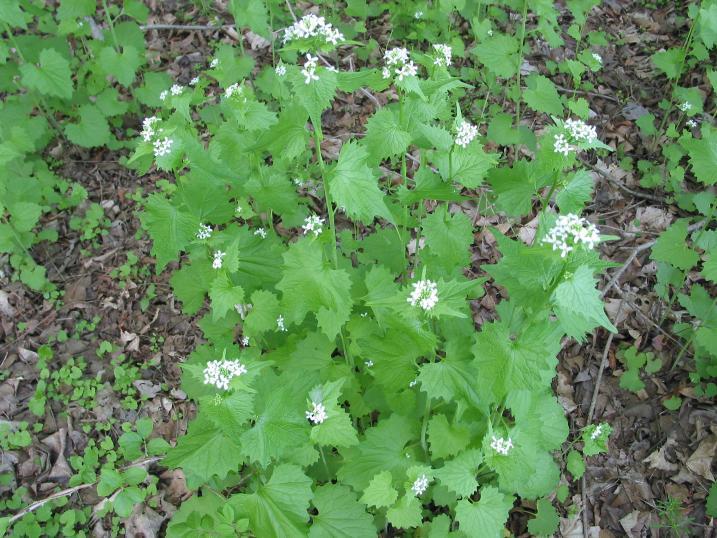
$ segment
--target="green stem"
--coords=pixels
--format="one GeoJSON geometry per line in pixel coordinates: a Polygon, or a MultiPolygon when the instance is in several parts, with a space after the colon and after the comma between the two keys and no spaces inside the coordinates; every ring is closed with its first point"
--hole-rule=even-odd
{"type": "Polygon", "coordinates": [[[332,258],[334,268],[338,269],[337,243],[335,225],[335,218],[334,209],[327,177],[325,173],[325,166],[321,152],[321,144],[323,137],[320,124],[318,127],[312,120],[312,124],[314,131],[314,142],[317,162],[319,163],[322,179],[325,198],[329,220],[329,229],[333,245],[332,258]]]}
{"type": "Polygon", "coordinates": [[[521,31],[519,55],[519,62],[517,72],[517,83],[516,81],[518,96],[516,106],[516,128],[519,127],[521,112],[522,91],[521,86],[521,69],[523,61],[524,48],[526,29],[526,25],[528,6],[528,0],[523,0],[523,5],[521,27],[521,31]]]}
{"type": "Polygon", "coordinates": [[[428,454],[428,450],[426,438],[428,424],[430,416],[431,404],[431,398],[426,395],[426,404],[423,419],[421,431],[421,446],[425,453],[428,454]]]}
{"type": "Polygon", "coordinates": [[[116,35],[114,26],[112,20],[110,16],[108,7],[107,0],[102,0],[103,9],[106,22],[110,30],[113,42],[114,47],[117,53],[119,51],[119,43],[116,35]]]}
{"type": "Polygon", "coordinates": [[[541,213],[545,213],[546,210],[555,191],[559,180],[558,174],[556,174],[549,191],[547,195],[542,202],[541,213]]]}

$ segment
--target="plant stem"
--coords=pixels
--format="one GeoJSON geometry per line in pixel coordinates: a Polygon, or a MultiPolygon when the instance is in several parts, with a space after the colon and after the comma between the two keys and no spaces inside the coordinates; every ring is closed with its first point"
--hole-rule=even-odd
{"type": "Polygon", "coordinates": [[[430,417],[431,403],[432,399],[426,395],[426,402],[421,431],[421,446],[426,454],[428,454],[428,451],[426,437],[429,418],[430,417]]]}
{"type": "Polygon", "coordinates": [[[558,184],[559,178],[558,174],[556,174],[549,191],[547,195],[542,202],[541,213],[545,212],[556,189],[558,184]]]}
{"type": "Polygon", "coordinates": [[[102,4],[105,18],[106,22],[108,25],[112,37],[114,48],[119,53],[119,45],[112,20],[110,16],[108,7],[107,0],[102,0],[102,4]]]}
{"type": "Polygon", "coordinates": [[[517,71],[517,83],[516,81],[518,96],[516,106],[516,128],[518,128],[520,120],[521,112],[522,91],[521,86],[521,71],[523,60],[526,27],[526,23],[528,7],[528,0],[523,0],[523,5],[521,27],[520,45],[519,54],[519,63],[517,71]]]}
{"type": "Polygon", "coordinates": [[[314,139],[316,159],[320,167],[329,222],[329,229],[333,245],[332,258],[334,269],[338,269],[337,242],[336,237],[334,209],[327,177],[325,173],[325,166],[321,152],[321,143],[323,136],[320,125],[317,126],[312,119],[312,124],[314,132],[314,139]]]}

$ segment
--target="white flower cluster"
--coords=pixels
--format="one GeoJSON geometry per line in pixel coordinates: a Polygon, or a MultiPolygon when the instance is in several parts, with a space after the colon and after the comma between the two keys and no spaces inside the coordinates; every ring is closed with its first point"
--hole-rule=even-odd
{"type": "Polygon", "coordinates": [[[414,17],[416,20],[420,20],[424,16],[424,12],[420,10],[419,10],[414,13],[414,17]]]}
{"type": "Polygon", "coordinates": [[[491,448],[501,455],[508,456],[509,452],[513,447],[512,439],[508,438],[506,439],[502,438],[497,438],[494,436],[492,436],[491,444],[491,448]]]}
{"type": "Polygon", "coordinates": [[[305,411],[306,418],[314,424],[320,424],[324,422],[327,417],[327,413],[325,407],[321,402],[317,403],[312,401],[312,411],[305,411]]]}
{"type": "Polygon", "coordinates": [[[302,69],[301,73],[305,78],[305,84],[309,84],[313,81],[318,81],[319,79],[318,75],[316,75],[316,71],[318,64],[318,56],[313,56],[308,52],[306,55],[306,60],[302,69]]]}
{"type": "Polygon", "coordinates": [[[386,64],[382,71],[383,79],[389,79],[394,73],[400,82],[407,76],[415,76],[417,73],[417,67],[414,62],[410,60],[409,51],[405,48],[396,47],[398,48],[388,49],[384,54],[384,60],[386,64]],[[390,69],[393,68],[393,73],[390,69]]]}
{"type": "Polygon", "coordinates": [[[286,75],[286,66],[282,63],[280,62],[275,68],[275,72],[278,76],[282,77],[286,75]]]}
{"type": "Polygon", "coordinates": [[[220,389],[229,390],[229,384],[232,378],[247,373],[246,367],[239,360],[216,360],[214,361],[209,361],[203,372],[205,385],[213,385],[220,389]]]}
{"type": "Polygon", "coordinates": [[[199,229],[196,235],[196,238],[200,240],[204,240],[210,238],[212,233],[212,229],[211,226],[206,225],[202,223],[199,224],[199,229]]]}
{"type": "Polygon", "coordinates": [[[369,368],[373,367],[374,363],[373,360],[369,359],[369,360],[364,361],[365,366],[368,368],[369,368]]]}
{"type": "Polygon", "coordinates": [[[678,105],[678,108],[683,112],[687,112],[692,109],[692,104],[687,101],[684,102],[678,105]]]}
{"type": "Polygon", "coordinates": [[[212,267],[215,269],[220,269],[222,266],[224,256],[225,258],[226,253],[219,250],[216,250],[213,255],[213,260],[212,267]]]}
{"type": "Polygon", "coordinates": [[[155,157],[160,157],[170,154],[173,143],[173,140],[168,137],[163,137],[165,138],[155,140],[153,145],[153,149],[155,157]]]}
{"type": "Polygon", "coordinates": [[[171,86],[170,91],[171,95],[174,96],[178,96],[182,94],[184,90],[184,87],[180,85],[175,84],[171,86]]]}
{"type": "Polygon", "coordinates": [[[697,121],[693,119],[690,119],[686,121],[686,126],[690,128],[690,129],[694,129],[698,125],[697,121]]]}
{"type": "Polygon", "coordinates": [[[265,239],[267,237],[267,233],[265,229],[261,227],[259,228],[258,228],[254,231],[254,235],[257,236],[262,237],[260,238],[265,239]]]}
{"type": "Polygon", "coordinates": [[[597,53],[592,53],[592,56],[595,61],[599,64],[601,65],[603,64],[603,60],[601,56],[597,53]]]}
{"type": "Polygon", "coordinates": [[[461,147],[466,148],[470,143],[478,134],[478,128],[474,125],[464,120],[463,120],[458,127],[456,134],[455,143],[461,147]]]}
{"type": "Polygon", "coordinates": [[[434,44],[433,47],[439,54],[434,60],[434,65],[448,67],[451,65],[452,57],[452,48],[445,44],[434,44]]]}
{"type": "Polygon", "coordinates": [[[192,78],[189,83],[190,86],[194,86],[199,83],[200,79],[197,75],[196,77],[192,78]]]}
{"type": "Polygon", "coordinates": [[[438,301],[438,295],[437,284],[430,280],[420,280],[420,281],[413,283],[413,289],[407,300],[412,306],[418,306],[424,310],[428,311],[434,308],[438,301]]]}
{"type": "Polygon", "coordinates": [[[284,44],[296,39],[307,39],[320,36],[324,38],[326,43],[336,45],[345,39],[343,34],[330,23],[327,22],[324,17],[320,17],[314,14],[309,13],[284,30],[284,35],[283,40],[284,44]]]}
{"type": "Polygon", "coordinates": [[[411,488],[413,492],[416,496],[420,496],[428,489],[429,481],[425,474],[424,474],[417,478],[414,482],[411,488]]]}
{"type": "Polygon", "coordinates": [[[241,344],[244,348],[245,347],[249,346],[250,341],[248,336],[243,336],[241,339],[241,344]]]}
{"type": "Polygon", "coordinates": [[[590,436],[593,441],[597,439],[602,433],[603,424],[598,424],[590,436]]]}
{"type": "Polygon", "coordinates": [[[157,133],[155,129],[155,124],[160,121],[159,117],[153,116],[143,119],[143,129],[141,133],[142,138],[146,142],[150,142],[157,133]]]}
{"type": "Polygon", "coordinates": [[[284,321],[283,315],[279,315],[276,321],[277,325],[277,329],[281,332],[287,332],[287,330],[285,326],[285,319],[284,321]]]}
{"type": "Polygon", "coordinates": [[[317,215],[309,215],[305,220],[302,228],[305,235],[309,233],[313,233],[315,237],[321,234],[324,221],[325,220],[317,215]]]}
{"type": "Polygon", "coordinates": [[[219,65],[219,59],[215,58],[210,62],[210,68],[214,69],[215,68],[219,65]]]}
{"type": "Polygon", "coordinates": [[[243,96],[244,91],[244,87],[238,83],[234,83],[225,89],[225,96],[227,99],[231,98],[235,96],[243,96]]]}
{"type": "Polygon", "coordinates": [[[583,244],[589,249],[593,249],[600,241],[600,235],[597,227],[583,218],[571,213],[566,215],[559,216],[556,223],[542,240],[542,243],[546,243],[552,245],[552,250],[560,250],[563,258],[579,244],[583,244]]]}
{"type": "Polygon", "coordinates": [[[572,151],[577,151],[576,143],[594,143],[597,139],[597,135],[596,128],[587,124],[580,120],[567,119],[564,124],[566,132],[554,135],[554,151],[566,156],[572,151]]]}

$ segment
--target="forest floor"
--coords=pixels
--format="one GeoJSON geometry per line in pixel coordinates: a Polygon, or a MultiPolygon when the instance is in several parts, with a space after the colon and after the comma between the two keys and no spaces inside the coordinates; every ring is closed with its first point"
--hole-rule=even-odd
{"type": "MultiPolygon", "coordinates": [[[[641,189],[637,175],[621,170],[620,158],[651,159],[650,149],[634,124],[644,110],[662,115],[656,104],[670,91],[664,78],[655,77],[649,56],[657,49],[680,45],[687,28],[678,25],[673,3],[655,9],[630,1],[607,0],[590,12],[588,27],[605,32],[624,44],[606,47],[595,93],[586,94],[601,140],[622,150],[590,163],[597,191],[586,216],[620,239],[603,245],[603,257],[619,263],[630,260],[628,267],[609,270],[602,282],[608,313],[620,332],[612,337],[600,330],[586,344],[566,343],[561,356],[555,388],[574,431],[591,420],[611,423],[610,454],[590,458],[584,479],[571,485],[572,504],[580,510],[562,514],[562,536],[668,536],[658,524],[692,522],[685,534],[717,536],[705,515],[706,484],[713,482],[713,462],[717,444],[717,410],[712,402],[698,399],[689,380],[689,358],[670,368],[680,346],[669,329],[681,312],[669,308],[653,292],[656,268],[643,245],[655,239],[681,212],[663,193],[641,189]],[[630,342],[662,359],[666,366],[646,377],[644,389],[635,394],[619,387],[623,367],[616,354],[621,342],[630,342]],[[682,396],[682,406],[674,413],[661,405],[672,394],[682,396]],[[620,272],[614,286],[607,283],[620,272]]],[[[58,487],[65,488],[73,471],[68,463],[103,431],[116,439],[124,432],[120,426],[146,416],[154,422],[154,433],[172,444],[185,431],[194,407],[179,388],[180,363],[203,339],[193,319],[181,314],[172,295],[167,272],[155,275],[148,237],[140,229],[136,191],[151,192],[161,175],[136,176],[120,164],[121,154],[59,145],[51,151],[64,163],[60,174],[82,184],[90,194],[86,204],[99,203],[105,212],[94,238],[82,238],[82,230],[70,229],[70,215],[60,214],[43,224],[59,231],[59,242],[33,251],[34,259],[48,268],[48,277],[65,291],[60,308],[0,273],[0,418],[14,422],[36,422],[29,407],[40,377],[38,348],[49,343],[54,356],[46,362],[56,389],[49,406],[58,414],[47,414],[31,432],[32,442],[27,448],[0,451],[0,473],[13,472],[14,480],[0,486],[0,497],[23,485],[33,499],[43,499],[58,487]],[[126,405],[126,398],[139,402],[139,406],[126,405]],[[73,358],[76,369],[63,368],[73,358]],[[86,382],[78,395],[78,379],[86,382]],[[62,409],[68,418],[57,418],[62,409]]],[[[166,70],[184,85],[190,80],[193,65],[211,58],[211,44],[218,40],[236,45],[238,36],[231,31],[148,30],[148,49],[158,57],[157,70],[166,70]]],[[[160,536],[170,515],[189,494],[180,470],[166,470],[155,460],[145,464],[159,479],[154,505],[140,504],[126,523],[127,536],[160,536]]],[[[496,258],[488,224],[530,238],[537,221],[513,222],[502,217],[481,215],[475,202],[462,205],[475,224],[474,270],[496,258]]],[[[334,136],[358,130],[374,105],[362,96],[344,96],[323,119],[334,136]]],[[[546,60],[561,58],[575,43],[565,43],[568,50],[534,47],[523,66],[526,71],[542,70],[546,60]]],[[[491,318],[502,291],[490,287],[477,309],[476,324],[491,318]]],[[[149,23],[174,23],[172,2],[157,2],[149,23]]],[[[96,505],[100,500],[92,487],[71,494],[70,502],[82,507],[96,505]]],[[[271,55],[259,39],[247,48],[261,66],[271,55]]],[[[106,522],[100,516],[90,523],[96,536],[107,536],[106,522]]],[[[516,535],[528,535],[518,514],[512,524],[516,535]]],[[[685,85],[708,88],[708,82],[693,78],[685,85]]],[[[571,84],[560,76],[552,80],[563,89],[571,84]]],[[[387,41],[379,25],[374,36],[381,43],[387,41]]],[[[197,12],[192,23],[201,24],[207,19],[197,12]]],[[[538,129],[528,114],[523,122],[538,129]]],[[[323,150],[331,157],[330,138],[323,150]]]]}

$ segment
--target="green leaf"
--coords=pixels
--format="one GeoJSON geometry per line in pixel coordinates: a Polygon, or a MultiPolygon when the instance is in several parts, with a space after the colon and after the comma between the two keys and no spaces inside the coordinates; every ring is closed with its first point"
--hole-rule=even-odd
{"type": "Polygon", "coordinates": [[[511,36],[500,34],[492,37],[476,46],[473,51],[477,58],[493,73],[497,76],[505,78],[510,78],[516,74],[521,60],[519,53],[519,44],[517,39],[511,36]]]}
{"type": "Polygon", "coordinates": [[[562,214],[573,213],[580,214],[588,201],[592,200],[592,193],[594,185],[594,181],[590,172],[583,170],[579,170],[573,175],[564,187],[557,193],[556,200],[562,214]]]}
{"type": "Polygon", "coordinates": [[[714,173],[717,168],[717,129],[704,124],[701,133],[703,138],[687,140],[685,144],[688,150],[693,171],[698,180],[706,185],[714,185],[717,181],[717,174],[714,173]]]}
{"type": "Polygon", "coordinates": [[[22,74],[22,83],[29,88],[39,92],[44,95],[55,96],[65,99],[72,99],[73,87],[71,76],[72,72],[68,61],[53,49],[45,49],[40,52],[39,59],[39,67],[33,64],[26,63],[20,66],[20,70],[22,74]]]}
{"type": "Polygon", "coordinates": [[[443,277],[457,277],[462,275],[464,268],[470,264],[471,253],[470,248],[474,240],[472,224],[467,216],[462,212],[457,212],[451,215],[446,204],[442,204],[431,214],[423,219],[422,226],[427,249],[421,252],[421,257],[425,265],[435,269],[440,269],[443,277]]]}
{"type": "Polygon", "coordinates": [[[266,38],[271,39],[269,25],[269,19],[266,6],[264,0],[231,0],[230,9],[238,28],[249,28],[255,33],[266,38]]]}
{"type": "Polygon", "coordinates": [[[318,515],[312,516],[312,523],[308,538],[372,538],[376,536],[376,530],[373,523],[373,518],[367,513],[362,505],[357,502],[355,494],[346,486],[327,484],[316,488],[312,503],[318,511],[318,515]]]}
{"type": "Polygon", "coordinates": [[[484,486],[480,491],[480,499],[476,504],[464,499],[458,502],[456,509],[456,519],[460,526],[460,530],[468,536],[474,536],[484,538],[501,538],[504,533],[505,523],[508,517],[508,513],[513,505],[513,497],[501,493],[496,487],[484,486]]]}
{"type": "Polygon", "coordinates": [[[377,162],[389,157],[398,156],[404,154],[411,142],[411,136],[399,123],[397,115],[388,108],[380,108],[373,116],[368,119],[366,126],[366,134],[364,141],[372,158],[377,162]]]}
{"type": "Polygon", "coordinates": [[[20,8],[19,0],[3,0],[0,4],[0,21],[1,21],[7,24],[11,27],[18,27],[23,29],[27,29],[27,25],[25,21],[25,15],[20,8]]]}
{"type": "Polygon", "coordinates": [[[257,290],[252,294],[251,299],[252,309],[246,317],[244,325],[244,331],[246,335],[253,337],[272,330],[276,330],[276,320],[280,312],[279,301],[274,293],[264,290],[257,290]]]}
{"type": "Polygon", "coordinates": [[[588,265],[581,265],[572,276],[558,285],[553,295],[557,317],[566,334],[579,341],[583,341],[585,334],[598,326],[602,326],[612,332],[618,331],[606,316],[600,292],[596,288],[596,281],[593,277],[593,270],[588,265]]]}
{"type": "Polygon", "coordinates": [[[288,250],[284,255],[284,266],[283,277],[275,287],[283,292],[281,303],[288,324],[300,324],[309,312],[314,314],[321,329],[332,340],[339,332],[342,325],[348,320],[352,303],[350,295],[351,282],[347,273],[343,270],[330,269],[324,260],[321,245],[308,239],[302,239],[290,245],[288,250]]]}
{"type": "Polygon", "coordinates": [[[416,497],[406,492],[396,504],[387,511],[386,516],[388,520],[394,527],[407,529],[420,526],[422,522],[421,503],[416,497]]]}
{"type": "Polygon", "coordinates": [[[122,476],[116,470],[108,468],[104,468],[101,473],[99,481],[97,485],[97,494],[103,497],[107,497],[113,493],[123,485],[122,476]]]}
{"type": "Polygon", "coordinates": [[[129,517],[137,504],[141,503],[145,499],[145,495],[143,491],[136,487],[128,487],[121,490],[115,497],[112,504],[113,508],[117,515],[123,518],[129,517]]]}
{"type": "Polygon", "coordinates": [[[137,69],[144,63],[138,51],[133,46],[124,46],[121,53],[116,51],[113,47],[109,46],[102,49],[99,55],[99,63],[101,68],[105,74],[114,76],[121,85],[128,87],[134,82],[137,69]]]}
{"type": "Polygon", "coordinates": [[[368,506],[374,506],[377,508],[388,507],[393,505],[398,497],[398,493],[392,484],[393,477],[390,471],[382,471],[374,476],[365,489],[360,501],[368,506]]]}
{"type": "Polygon", "coordinates": [[[563,106],[559,95],[555,86],[551,80],[541,75],[533,74],[527,78],[526,82],[527,88],[523,93],[523,97],[527,105],[537,112],[541,112],[557,116],[562,116],[563,112],[563,106]]]}
{"type": "Polygon", "coordinates": [[[152,254],[157,258],[156,270],[159,274],[167,264],[177,258],[177,254],[187,246],[193,240],[199,224],[197,219],[173,206],[165,197],[159,194],[153,194],[148,197],[145,207],[145,211],[140,217],[152,240],[152,254]]]}
{"type": "Polygon", "coordinates": [[[666,230],[661,234],[652,249],[651,255],[651,259],[668,263],[685,271],[690,269],[699,261],[699,256],[694,250],[690,249],[687,242],[688,228],[689,223],[688,219],[678,219],[666,230]]]}
{"type": "Polygon", "coordinates": [[[582,477],[586,469],[583,457],[577,450],[571,450],[567,456],[566,465],[567,469],[572,475],[576,480],[582,477]]]}
{"type": "Polygon", "coordinates": [[[717,482],[713,482],[710,488],[706,501],[706,505],[705,509],[708,516],[713,518],[717,518],[717,482]]]}
{"type": "Polygon", "coordinates": [[[488,175],[488,181],[497,196],[495,203],[498,208],[510,216],[519,216],[528,215],[532,210],[533,198],[538,190],[543,184],[536,181],[530,164],[524,160],[519,160],[511,167],[492,168],[488,175]]]}
{"type": "Polygon", "coordinates": [[[182,310],[184,314],[189,315],[195,314],[204,304],[205,297],[208,291],[208,285],[216,272],[211,266],[208,260],[197,260],[190,263],[184,263],[181,268],[173,273],[170,281],[175,295],[182,303],[182,310]]]}
{"type": "Polygon", "coordinates": [[[253,535],[271,538],[283,538],[299,536],[306,536],[308,530],[307,525],[309,503],[313,496],[311,489],[312,480],[304,474],[300,468],[294,465],[282,464],[275,468],[269,481],[265,484],[259,485],[255,493],[234,495],[229,501],[230,505],[236,508],[240,515],[249,519],[253,535]]]}
{"type": "Polygon", "coordinates": [[[429,422],[428,429],[428,438],[430,445],[431,454],[433,458],[444,458],[459,453],[469,444],[471,436],[467,427],[455,424],[451,425],[443,414],[438,414],[433,416],[429,422]]]}
{"type": "Polygon", "coordinates": [[[79,109],[80,121],[78,124],[66,124],[65,131],[70,141],[80,146],[89,148],[102,146],[107,144],[111,139],[110,129],[105,117],[99,109],[94,105],[84,105],[79,109]]]}
{"type": "Polygon", "coordinates": [[[717,43],[717,4],[713,3],[712,4],[701,8],[699,12],[699,35],[705,45],[708,49],[712,49],[717,43]]]}
{"type": "Polygon", "coordinates": [[[684,58],[684,51],[679,48],[672,48],[667,50],[659,51],[652,55],[652,63],[670,79],[675,79],[679,77],[681,68],[684,58]]]}
{"type": "Polygon", "coordinates": [[[12,216],[12,224],[17,232],[28,232],[32,230],[38,222],[42,212],[42,207],[35,203],[22,201],[15,203],[11,206],[8,209],[12,216]]]}
{"type": "Polygon", "coordinates": [[[528,529],[530,533],[536,536],[553,536],[557,530],[560,518],[556,510],[548,499],[543,498],[537,501],[537,513],[536,517],[528,521],[528,529]]]}
{"type": "Polygon", "coordinates": [[[445,463],[444,466],[434,471],[434,476],[446,487],[460,497],[468,498],[474,493],[478,486],[478,481],[476,480],[477,470],[483,459],[480,450],[472,449],[462,453],[455,458],[445,463]]]}
{"type": "Polygon", "coordinates": [[[608,440],[612,430],[611,426],[607,423],[602,423],[598,424],[591,424],[584,429],[582,435],[582,440],[584,444],[583,453],[586,456],[590,456],[608,452],[608,440]]]}
{"type": "Polygon", "coordinates": [[[311,428],[311,440],[320,445],[324,446],[347,447],[358,444],[357,435],[352,423],[350,415],[338,404],[341,396],[341,388],[345,379],[335,381],[330,381],[314,388],[309,395],[312,402],[322,402],[326,409],[327,417],[322,423],[315,425],[311,428]]]}
{"type": "Polygon", "coordinates": [[[244,298],[244,291],[242,287],[234,285],[226,274],[222,273],[213,280],[209,292],[212,303],[212,315],[213,319],[222,319],[228,311],[233,310],[235,304],[241,304],[244,298]]]}
{"type": "Polygon", "coordinates": [[[353,141],[342,146],[338,161],[328,183],[330,193],[338,207],[354,220],[358,220],[368,225],[372,223],[375,217],[381,217],[393,223],[393,218],[384,201],[386,195],[379,189],[376,179],[366,163],[368,156],[367,150],[353,141]]]}
{"type": "Polygon", "coordinates": [[[702,276],[707,279],[713,282],[713,283],[717,283],[717,248],[713,248],[708,252],[706,261],[704,262],[703,267],[701,271],[702,276]]]}
{"type": "Polygon", "coordinates": [[[435,160],[441,175],[445,181],[455,181],[468,188],[475,188],[481,185],[485,177],[487,172],[497,164],[498,160],[497,154],[485,152],[480,144],[474,142],[464,149],[459,147],[455,148],[452,154],[442,153],[437,156],[435,160]]]}
{"type": "Polygon", "coordinates": [[[337,85],[337,79],[336,74],[319,65],[317,72],[319,79],[306,84],[304,77],[298,70],[291,72],[291,80],[296,97],[299,103],[305,108],[309,115],[313,124],[320,128],[322,112],[330,107],[335,96],[337,85]]]}

